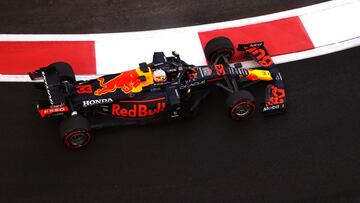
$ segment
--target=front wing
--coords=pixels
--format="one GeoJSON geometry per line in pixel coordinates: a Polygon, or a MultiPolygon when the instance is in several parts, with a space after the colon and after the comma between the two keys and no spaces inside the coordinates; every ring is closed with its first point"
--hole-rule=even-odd
{"type": "Polygon", "coordinates": [[[265,98],[264,105],[262,109],[262,113],[276,113],[285,111],[287,106],[285,87],[283,79],[281,74],[265,47],[263,42],[256,42],[258,43],[242,44],[238,45],[238,51],[244,51],[246,55],[250,57],[257,62],[263,68],[269,70],[273,79],[270,83],[266,88],[265,93],[265,98]]]}

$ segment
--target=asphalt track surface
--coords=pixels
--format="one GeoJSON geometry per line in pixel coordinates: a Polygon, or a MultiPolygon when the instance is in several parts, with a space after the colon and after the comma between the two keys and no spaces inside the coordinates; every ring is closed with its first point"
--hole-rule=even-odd
{"type": "Polygon", "coordinates": [[[253,1],[239,0],[235,1],[229,0],[163,0],[152,1],[138,0],[75,0],[71,1],[65,0],[4,0],[0,2],[0,33],[38,33],[42,34],[47,33],[90,33],[115,32],[158,29],[178,27],[233,20],[273,13],[323,2],[325,0],[293,0],[289,1],[279,0],[251,0],[253,1]]]}
{"type": "MultiPolygon", "coordinates": [[[[206,100],[196,118],[165,124],[157,124],[138,127],[132,126],[106,129],[95,131],[95,140],[87,149],[78,151],[64,149],[57,136],[57,124],[39,118],[33,104],[40,95],[29,83],[0,83],[1,100],[0,129],[0,202],[177,202],[354,202],[359,202],[360,186],[360,135],[359,114],[360,88],[358,72],[360,47],[324,56],[285,64],[279,66],[287,85],[289,108],[286,114],[277,116],[265,117],[258,113],[253,119],[242,123],[231,122],[224,113],[223,106],[225,98],[221,92],[216,92],[206,100]]],[[[60,25],[47,27],[45,18],[42,25],[27,24],[14,17],[19,25],[17,29],[8,23],[1,27],[3,33],[40,32],[40,28],[47,32],[61,32],[60,25]]],[[[267,1],[253,1],[263,6],[257,11],[252,7],[247,15],[256,15],[286,9],[280,6],[272,8],[265,7],[267,1]]],[[[141,28],[139,24],[137,28],[113,27],[120,30],[111,30],[101,27],[79,28],[78,32],[97,31],[116,31],[141,28]]],[[[74,31],[70,22],[63,28],[65,33],[74,31]]],[[[47,15],[46,6],[39,3],[42,9],[39,15],[47,15]]],[[[214,16],[191,22],[195,23],[213,20],[214,16]]],[[[18,8],[26,13],[18,18],[26,17],[28,11],[24,7],[18,8]]],[[[14,15],[10,9],[0,16],[14,15]]],[[[316,1],[303,1],[301,6],[310,4],[316,1]]],[[[262,94],[261,88],[256,88],[254,92],[262,94]]],[[[181,20],[176,26],[189,23],[181,20]]],[[[58,3],[55,1],[46,1],[49,5],[58,3]]],[[[65,15],[69,20],[76,17],[65,15]]],[[[10,7],[16,3],[8,2],[10,7]]],[[[169,27],[165,22],[162,26],[169,27]]],[[[208,4],[213,5],[211,0],[208,4]]]]}

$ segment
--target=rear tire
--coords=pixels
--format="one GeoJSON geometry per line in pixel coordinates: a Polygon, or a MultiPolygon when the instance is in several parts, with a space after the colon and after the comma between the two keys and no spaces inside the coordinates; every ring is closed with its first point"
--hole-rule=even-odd
{"type": "Polygon", "coordinates": [[[83,116],[79,115],[76,115],[69,117],[64,120],[60,123],[59,129],[60,133],[60,137],[64,144],[67,148],[76,149],[78,149],[84,147],[88,145],[91,139],[90,128],[88,120],[83,116]]]}
{"type": "Polygon", "coordinates": [[[255,100],[253,95],[248,91],[246,90],[240,90],[229,95],[226,102],[227,107],[229,115],[230,118],[236,121],[241,121],[246,120],[252,117],[255,112],[256,106],[255,100]]]}
{"type": "Polygon", "coordinates": [[[207,60],[212,64],[214,64],[217,58],[222,55],[226,57],[229,61],[231,59],[234,54],[235,50],[233,44],[230,39],[229,39],[226,37],[218,37],[209,41],[206,45],[204,49],[205,55],[207,60]]]}
{"type": "Polygon", "coordinates": [[[56,71],[60,79],[60,82],[66,82],[66,81],[70,83],[74,84],[76,80],[75,77],[75,75],[72,68],[70,64],[63,62],[59,62],[51,64],[47,67],[51,67],[55,68],[56,71]]]}

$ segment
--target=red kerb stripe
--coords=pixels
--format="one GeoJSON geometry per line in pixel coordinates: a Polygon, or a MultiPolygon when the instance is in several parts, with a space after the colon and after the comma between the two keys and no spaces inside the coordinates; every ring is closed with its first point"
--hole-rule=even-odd
{"type": "Polygon", "coordinates": [[[31,42],[17,41],[15,42],[0,42],[0,74],[25,74],[41,67],[44,67],[52,63],[62,61],[66,62],[72,65],[76,74],[96,74],[96,65],[94,41],[41,41],[31,42]]]}

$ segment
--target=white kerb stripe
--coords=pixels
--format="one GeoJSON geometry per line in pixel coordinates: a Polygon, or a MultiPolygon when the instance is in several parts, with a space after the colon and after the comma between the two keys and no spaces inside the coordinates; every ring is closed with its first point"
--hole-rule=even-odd
{"type": "Polygon", "coordinates": [[[300,16],[301,19],[315,47],[319,47],[343,41],[356,38],[360,36],[360,26],[359,22],[360,18],[360,0],[331,9],[326,10],[306,15],[300,16]]]}

